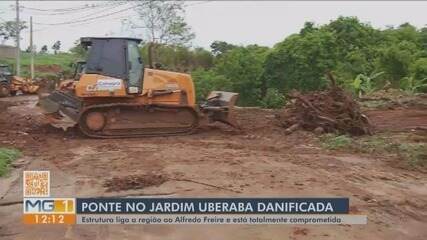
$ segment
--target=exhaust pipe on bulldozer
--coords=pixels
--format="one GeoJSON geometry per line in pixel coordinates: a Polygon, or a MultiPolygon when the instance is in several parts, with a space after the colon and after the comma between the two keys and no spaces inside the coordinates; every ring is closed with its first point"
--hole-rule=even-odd
{"type": "Polygon", "coordinates": [[[200,107],[201,112],[207,115],[208,122],[210,123],[218,121],[226,124],[238,129],[240,129],[235,118],[234,109],[235,104],[238,98],[238,93],[219,91],[212,91],[208,96],[205,103],[201,104],[200,107]]]}

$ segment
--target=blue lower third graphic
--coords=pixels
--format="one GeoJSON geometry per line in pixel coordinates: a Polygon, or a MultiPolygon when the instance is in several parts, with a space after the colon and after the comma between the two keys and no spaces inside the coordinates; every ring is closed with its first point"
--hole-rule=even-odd
{"type": "Polygon", "coordinates": [[[130,214],[134,213],[141,214],[348,214],[349,208],[349,198],[122,198],[76,198],[77,214],[130,214]]]}

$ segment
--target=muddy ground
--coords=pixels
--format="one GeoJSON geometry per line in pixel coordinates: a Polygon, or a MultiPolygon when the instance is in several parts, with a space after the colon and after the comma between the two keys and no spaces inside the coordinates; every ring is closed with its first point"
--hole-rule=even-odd
{"type": "MultiPolygon", "coordinates": [[[[23,151],[24,157],[20,159],[8,177],[0,179],[1,202],[13,202],[22,200],[22,170],[51,170],[51,195],[61,197],[136,196],[148,195],[199,197],[203,196],[280,197],[300,196],[315,197],[350,197],[351,212],[368,215],[368,225],[295,226],[287,225],[201,225],[151,225],[121,226],[117,225],[31,226],[21,224],[22,204],[0,205],[0,239],[7,239],[320,239],[427,239],[427,172],[403,167],[398,156],[390,154],[360,154],[323,150],[318,139],[313,133],[299,131],[289,135],[284,135],[284,129],[275,125],[274,111],[255,109],[238,109],[238,120],[244,131],[239,132],[220,125],[202,126],[197,133],[190,136],[110,140],[87,139],[75,131],[63,132],[42,124],[35,106],[37,96],[18,96],[0,99],[0,145],[17,148],[23,151]]],[[[368,113],[379,132],[395,132],[425,135],[427,124],[426,108],[372,111],[368,113]]]]}

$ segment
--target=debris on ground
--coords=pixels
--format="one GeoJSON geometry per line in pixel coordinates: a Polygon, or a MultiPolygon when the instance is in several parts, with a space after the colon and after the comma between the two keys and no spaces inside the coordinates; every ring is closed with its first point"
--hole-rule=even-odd
{"type": "Polygon", "coordinates": [[[17,93],[16,92],[20,91],[24,94],[32,94],[37,93],[37,92],[40,87],[37,82],[30,79],[17,76],[13,76],[13,79],[10,86],[11,92],[15,93],[11,95],[15,95],[17,93]]]}
{"type": "Polygon", "coordinates": [[[358,104],[351,96],[341,88],[335,85],[335,81],[331,75],[329,77],[332,83],[328,90],[311,92],[304,94],[294,91],[288,95],[292,100],[288,105],[284,107],[283,111],[276,115],[279,120],[282,127],[286,128],[286,134],[289,134],[301,128],[307,130],[312,131],[318,134],[325,133],[334,133],[356,135],[372,134],[372,127],[367,117],[362,113],[358,104]]]}
{"type": "Polygon", "coordinates": [[[106,180],[103,186],[105,187],[107,192],[112,192],[128,190],[135,189],[141,189],[153,186],[158,186],[162,184],[167,181],[166,177],[162,175],[150,174],[143,175],[131,175],[123,177],[114,177],[111,179],[106,180]]]}
{"type": "Polygon", "coordinates": [[[60,65],[56,64],[50,64],[48,65],[37,65],[35,66],[35,70],[36,72],[51,73],[59,73],[63,71],[63,69],[60,65]]]}

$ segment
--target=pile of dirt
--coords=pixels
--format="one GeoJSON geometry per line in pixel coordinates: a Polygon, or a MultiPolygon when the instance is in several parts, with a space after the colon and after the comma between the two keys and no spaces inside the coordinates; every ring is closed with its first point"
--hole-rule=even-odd
{"type": "Polygon", "coordinates": [[[35,67],[35,71],[39,72],[50,73],[59,73],[63,70],[61,66],[56,64],[52,64],[48,65],[36,65],[35,67]]]}
{"type": "Polygon", "coordinates": [[[105,181],[103,185],[106,189],[107,192],[114,192],[135,189],[139,189],[146,188],[152,186],[158,186],[162,184],[168,180],[164,175],[147,174],[145,175],[131,175],[123,177],[115,177],[111,179],[105,181]]]}
{"type": "Polygon", "coordinates": [[[324,91],[318,91],[305,94],[295,91],[288,95],[293,100],[276,116],[279,120],[282,127],[286,128],[286,133],[290,134],[294,131],[300,128],[318,133],[335,133],[357,135],[372,134],[372,127],[367,117],[361,113],[358,103],[347,93],[341,88],[335,85],[335,81],[331,77],[332,86],[328,89],[324,91]]]}

